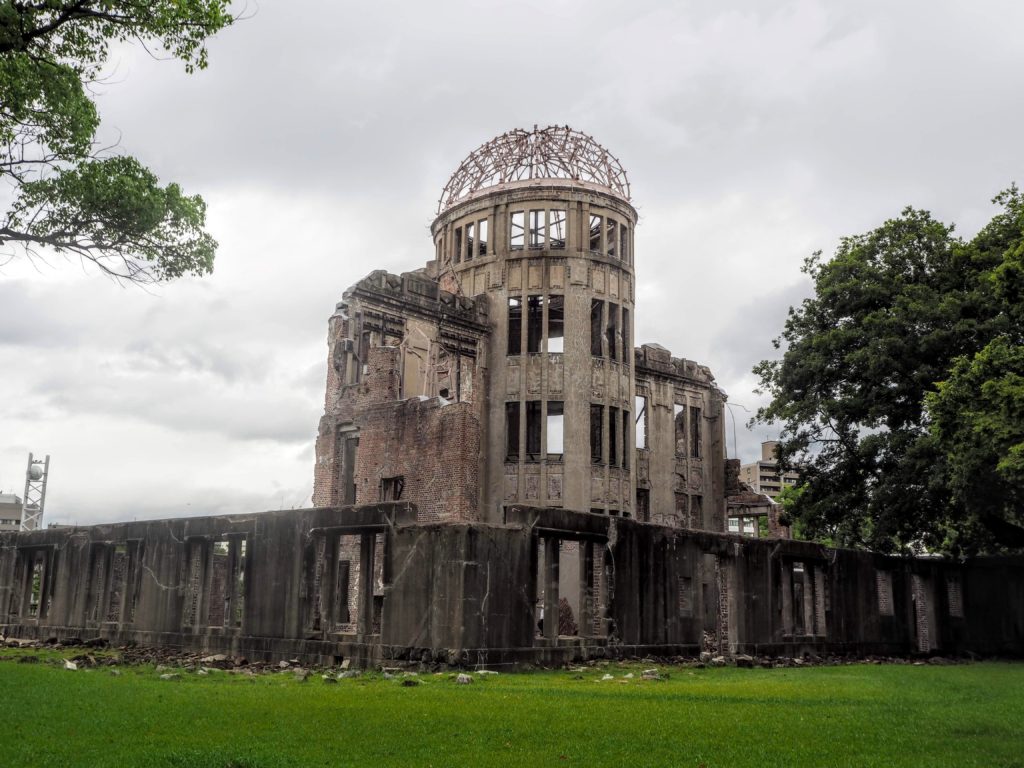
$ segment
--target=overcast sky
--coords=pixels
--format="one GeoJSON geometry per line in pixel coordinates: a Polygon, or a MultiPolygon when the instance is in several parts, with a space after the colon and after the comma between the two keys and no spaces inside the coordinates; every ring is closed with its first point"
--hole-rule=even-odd
{"type": "MultiPolygon", "coordinates": [[[[345,288],[374,268],[411,271],[433,256],[428,230],[442,186],[467,153],[490,138],[512,128],[564,123],[590,134],[620,158],[630,177],[636,209],[637,342],[654,341],[711,367],[733,403],[755,409],[753,364],[770,355],[788,307],[808,293],[799,265],[814,249],[832,253],[840,236],[867,231],[908,205],[925,208],[971,235],[995,212],[988,200],[1013,181],[1024,183],[1024,2],[626,2],[547,0],[529,3],[264,0],[247,8],[251,17],[211,41],[209,70],[189,77],[178,62],[155,60],[138,48],[117,48],[98,98],[105,136],[209,204],[209,229],[220,243],[214,275],[148,291],[119,286],[74,263],[10,264],[0,269],[0,490],[22,492],[28,451],[53,457],[45,522],[79,522],[262,510],[308,505],[326,369],[326,321],[345,288]]],[[[766,430],[745,430],[746,413],[736,406],[739,457],[753,459],[766,430]]],[[[729,422],[729,454],[737,451],[729,422]]]]}

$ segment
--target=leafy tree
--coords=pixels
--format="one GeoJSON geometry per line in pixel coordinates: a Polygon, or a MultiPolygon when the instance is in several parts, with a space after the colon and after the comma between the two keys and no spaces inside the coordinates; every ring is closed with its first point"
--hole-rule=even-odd
{"type": "Polygon", "coordinates": [[[217,242],[204,231],[206,206],[200,197],[185,195],[177,184],[160,185],[155,175],[133,158],[99,152],[94,141],[100,118],[86,87],[100,76],[112,43],[133,40],[182,60],[188,73],[207,65],[206,38],[234,21],[228,10],[229,0],[0,0],[0,178],[11,190],[13,201],[6,213],[0,212],[0,254],[34,256],[46,249],[88,260],[113,277],[144,283],[191,274],[199,275],[211,272],[217,242]]]}
{"type": "Polygon", "coordinates": [[[790,312],[775,348],[786,347],[781,360],[763,361],[754,369],[772,400],[757,412],[756,421],[781,422],[780,459],[784,465],[801,467],[803,490],[786,510],[809,537],[830,539],[842,546],[865,546],[884,551],[922,547],[958,551],[1014,544],[1008,528],[993,529],[993,515],[969,517],[964,495],[953,493],[956,460],[948,442],[934,433],[925,397],[952,374],[960,358],[971,358],[992,340],[1020,328],[1020,320],[1007,310],[1007,296],[1024,285],[1008,256],[1024,242],[1024,206],[1015,187],[996,198],[1005,209],[969,243],[954,236],[953,227],[934,220],[929,213],[909,208],[869,233],[842,239],[833,260],[824,263],[816,253],[803,266],[815,286],[815,296],[790,312]]]}
{"type": "Polygon", "coordinates": [[[1005,208],[977,237],[974,246],[1002,252],[1002,259],[989,276],[989,284],[1004,323],[1000,333],[972,357],[967,355],[956,360],[948,378],[926,397],[932,433],[947,461],[949,485],[954,503],[966,513],[958,537],[984,542],[989,546],[1024,547],[1024,198],[1015,187],[996,198],[1005,208]]]}

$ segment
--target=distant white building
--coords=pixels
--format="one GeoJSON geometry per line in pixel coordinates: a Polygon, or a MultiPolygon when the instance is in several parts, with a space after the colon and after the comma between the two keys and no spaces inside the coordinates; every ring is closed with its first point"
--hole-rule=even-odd
{"type": "Polygon", "coordinates": [[[19,530],[21,521],[23,508],[22,501],[16,494],[10,494],[0,493],[0,532],[19,530]]]}
{"type": "Polygon", "coordinates": [[[792,470],[783,473],[779,473],[777,454],[778,441],[766,441],[761,444],[762,456],[760,461],[742,465],[740,469],[740,480],[748,485],[755,491],[765,494],[775,501],[785,487],[794,486],[799,482],[799,474],[792,470]]]}

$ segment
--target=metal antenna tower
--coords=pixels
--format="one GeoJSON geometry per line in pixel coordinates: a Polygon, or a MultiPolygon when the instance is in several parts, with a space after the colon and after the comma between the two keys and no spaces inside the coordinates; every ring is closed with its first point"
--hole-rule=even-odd
{"type": "Polygon", "coordinates": [[[36,460],[30,452],[28,459],[21,524],[20,531],[26,531],[35,530],[41,528],[45,499],[50,458],[48,454],[44,460],[36,460]]]}

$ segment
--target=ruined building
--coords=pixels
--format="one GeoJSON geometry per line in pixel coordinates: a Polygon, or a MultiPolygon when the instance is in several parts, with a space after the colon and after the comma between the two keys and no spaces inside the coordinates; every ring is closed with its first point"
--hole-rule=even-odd
{"type": "Polygon", "coordinates": [[[484,664],[555,662],[613,654],[693,654],[699,651],[778,653],[1020,653],[1024,648],[1024,563],[1015,558],[981,558],[965,562],[891,557],[789,540],[771,500],[740,482],[738,461],[724,459],[724,395],[707,368],[634,339],[636,276],[644,260],[634,249],[637,218],[625,172],[614,157],[590,138],[565,127],[507,133],[472,152],[445,185],[432,229],[433,248],[426,266],[397,276],[376,270],[347,290],[329,321],[325,411],[317,433],[313,509],[0,533],[0,629],[10,637],[95,637],[271,659],[437,662],[484,664]],[[739,536],[762,529],[770,538],[739,536]]]}
{"type": "Polygon", "coordinates": [[[706,367],[675,357],[656,343],[634,348],[635,303],[634,238],[637,215],[629,200],[629,184],[618,161],[590,138],[566,128],[505,134],[472,153],[446,184],[432,229],[435,257],[424,268],[397,276],[376,270],[348,290],[330,320],[326,408],[318,436],[314,502],[318,506],[406,500],[417,505],[419,522],[456,521],[502,523],[510,505],[568,509],[695,529],[724,531],[724,397],[706,367]]]}

